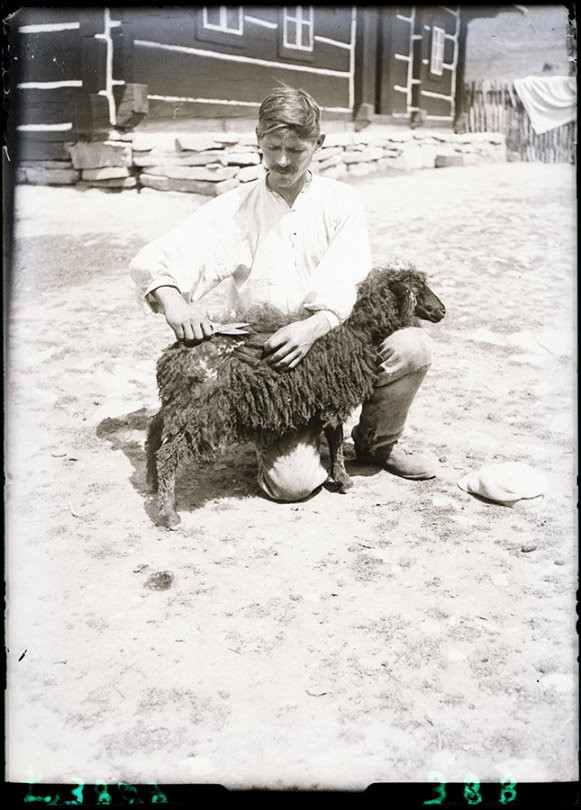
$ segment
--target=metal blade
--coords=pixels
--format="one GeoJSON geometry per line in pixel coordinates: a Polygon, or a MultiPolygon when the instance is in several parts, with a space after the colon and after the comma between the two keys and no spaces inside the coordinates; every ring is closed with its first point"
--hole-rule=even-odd
{"type": "Polygon", "coordinates": [[[213,324],[215,334],[226,335],[241,335],[250,334],[251,330],[246,329],[251,325],[249,323],[241,322],[233,322],[235,323],[221,324],[213,324]]]}

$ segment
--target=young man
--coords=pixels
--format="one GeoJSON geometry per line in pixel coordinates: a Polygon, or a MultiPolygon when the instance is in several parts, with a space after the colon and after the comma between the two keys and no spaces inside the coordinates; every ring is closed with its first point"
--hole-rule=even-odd
{"type": "MultiPolygon", "coordinates": [[[[224,280],[232,279],[235,299],[230,313],[241,319],[247,307],[266,303],[294,319],[267,340],[265,362],[282,373],[295,367],[306,356],[313,343],[348,317],[355,301],[357,284],[368,274],[372,264],[363,207],[357,192],[346,183],[313,175],[308,169],[314,154],[323,144],[319,107],[307,92],[284,86],[268,95],[260,106],[256,135],[266,171],[265,178],[240,186],[203,205],[175,229],[144,247],[132,261],[130,271],[140,296],[153,312],[162,312],[178,340],[192,346],[212,337],[213,326],[200,299],[224,280]]],[[[431,339],[419,329],[411,328],[397,331],[381,347],[376,388],[370,400],[363,404],[360,421],[353,433],[357,458],[361,462],[381,465],[394,474],[413,479],[433,478],[437,471],[432,461],[409,453],[396,444],[403,430],[409,407],[431,363],[431,339]]],[[[257,446],[259,485],[275,500],[294,501],[308,496],[325,481],[327,474],[320,462],[318,433],[298,431],[272,446],[257,446]]]]}

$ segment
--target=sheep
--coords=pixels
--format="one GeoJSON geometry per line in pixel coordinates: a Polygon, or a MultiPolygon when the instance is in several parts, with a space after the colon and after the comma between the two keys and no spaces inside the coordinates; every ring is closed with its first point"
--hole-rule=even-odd
{"type": "Polygon", "coordinates": [[[436,323],[445,315],[445,307],[426,284],[426,275],[412,266],[405,268],[376,267],[359,286],[356,303],[348,319],[316,342],[300,364],[290,371],[278,372],[261,360],[262,345],[283,322],[262,315],[261,322],[250,335],[243,337],[217,337],[194,348],[176,342],[164,350],[157,364],[157,381],[162,407],[150,422],[146,443],[147,473],[151,489],[158,492],[158,508],[161,523],[171,529],[181,521],[175,509],[175,478],[179,466],[190,460],[210,459],[233,444],[250,441],[267,444],[298,428],[315,426],[325,434],[330,452],[330,482],[339,492],[345,492],[352,484],[345,470],[342,448],[344,423],[356,407],[372,394],[376,377],[378,348],[383,340],[398,329],[419,324],[419,317],[436,323]]]}

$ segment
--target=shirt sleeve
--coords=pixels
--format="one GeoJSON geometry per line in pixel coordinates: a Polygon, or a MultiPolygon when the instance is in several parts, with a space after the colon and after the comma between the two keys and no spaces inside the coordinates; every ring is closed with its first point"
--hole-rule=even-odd
{"type": "MultiPolygon", "coordinates": [[[[372,266],[372,261],[364,209],[361,199],[355,189],[342,184],[345,188],[335,231],[325,254],[319,263],[312,278],[310,288],[302,304],[309,311],[325,311],[333,326],[345,320],[350,314],[357,296],[357,286],[368,274],[372,266]]],[[[332,199],[327,202],[332,205],[332,199]]]]}
{"type": "Polygon", "coordinates": [[[134,283],[136,296],[138,300],[146,310],[159,311],[159,306],[151,294],[157,288],[163,286],[175,286],[187,301],[198,299],[218,285],[233,269],[225,259],[222,263],[216,261],[216,207],[211,200],[188,217],[178,226],[144,246],[130,263],[130,275],[134,283]]]}
{"type": "MultiPolygon", "coordinates": [[[[331,330],[337,326],[340,325],[341,321],[337,315],[333,312],[329,310],[317,310],[322,312],[330,326],[331,330]]],[[[315,309],[310,311],[316,311],[315,309]]]]}

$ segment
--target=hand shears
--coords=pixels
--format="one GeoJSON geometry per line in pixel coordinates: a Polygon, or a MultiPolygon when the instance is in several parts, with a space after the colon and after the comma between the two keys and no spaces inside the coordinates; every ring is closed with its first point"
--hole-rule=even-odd
{"type": "Polygon", "coordinates": [[[235,322],[231,323],[223,324],[212,323],[214,330],[214,334],[221,335],[231,336],[251,334],[251,330],[247,328],[251,324],[242,322],[235,322]]]}

